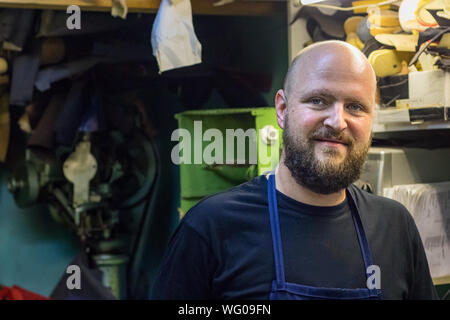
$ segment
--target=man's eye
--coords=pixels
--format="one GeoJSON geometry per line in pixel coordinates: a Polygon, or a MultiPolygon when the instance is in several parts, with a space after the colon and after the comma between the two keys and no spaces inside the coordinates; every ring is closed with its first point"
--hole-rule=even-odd
{"type": "Polygon", "coordinates": [[[360,105],[356,104],[352,104],[347,107],[352,111],[362,111],[365,109],[360,105]]]}
{"type": "Polygon", "coordinates": [[[318,98],[312,98],[311,101],[311,103],[315,105],[319,105],[319,104],[323,103],[322,99],[318,98]]]}

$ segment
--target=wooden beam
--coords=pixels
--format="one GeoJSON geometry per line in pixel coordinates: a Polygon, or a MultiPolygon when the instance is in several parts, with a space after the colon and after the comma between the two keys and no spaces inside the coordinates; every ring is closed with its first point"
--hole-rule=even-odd
{"type": "MultiPolygon", "coordinates": [[[[281,14],[286,11],[286,2],[278,0],[271,1],[265,0],[235,0],[234,2],[220,6],[212,5],[219,0],[191,0],[193,10],[193,14],[208,15],[223,15],[254,16],[265,16],[281,14]]],[[[0,7],[9,8],[51,9],[54,10],[66,10],[69,5],[76,5],[80,7],[82,11],[102,11],[106,12],[111,10],[112,0],[0,0],[0,7]]],[[[127,0],[128,12],[157,13],[161,0],[127,0]]]]}
{"type": "MultiPolygon", "coordinates": [[[[76,5],[80,7],[82,11],[107,11],[111,10],[112,2],[111,0],[0,0],[0,7],[21,8],[41,9],[64,10],[71,5],[76,5]]],[[[127,0],[127,3],[129,12],[156,12],[159,6],[160,2],[159,0],[127,0]]]]}

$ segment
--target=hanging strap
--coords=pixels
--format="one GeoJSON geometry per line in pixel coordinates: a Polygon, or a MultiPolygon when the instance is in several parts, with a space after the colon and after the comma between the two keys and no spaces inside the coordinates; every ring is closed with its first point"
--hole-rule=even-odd
{"type": "MultiPolygon", "coordinates": [[[[373,265],[373,261],[372,256],[368,242],[362,222],[359,214],[359,210],[354,199],[353,193],[349,190],[351,189],[347,187],[346,191],[354,224],[356,228],[357,235],[363,258],[365,269],[366,277],[366,281],[370,275],[368,272],[368,267],[373,265]]],[[[384,299],[382,293],[380,289],[368,289],[372,297],[376,297],[377,295],[380,299],[384,299]]]]}
{"type": "Polygon", "coordinates": [[[359,211],[353,199],[352,195],[347,188],[347,198],[348,198],[354,224],[356,228],[357,235],[363,258],[367,277],[369,276],[367,273],[367,268],[373,264],[372,256],[370,250],[365,232],[359,215],[359,211]]]}
{"type": "Polygon", "coordinates": [[[268,182],[268,198],[270,217],[270,221],[271,227],[274,256],[276,276],[276,280],[278,284],[283,285],[285,282],[284,266],[284,262],[282,250],[280,229],[278,213],[277,204],[275,182],[275,174],[270,174],[268,182]]]}

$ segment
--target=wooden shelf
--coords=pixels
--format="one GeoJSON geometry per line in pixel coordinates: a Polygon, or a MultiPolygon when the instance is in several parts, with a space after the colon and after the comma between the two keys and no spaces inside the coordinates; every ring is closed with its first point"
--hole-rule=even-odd
{"type": "Polygon", "coordinates": [[[439,285],[450,284],[450,276],[443,276],[445,277],[435,278],[431,279],[433,280],[434,285],[439,285]]]}
{"type": "MultiPolygon", "coordinates": [[[[219,0],[191,0],[193,14],[206,15],[225,15],[248,16],[267,16],[281,14],[286,11],[286,2],[282,1],[269,1],[265,0],[259,1],[239,0],[220,6],[213,6],[219,0]]],[[[106,12],[111,10],[112,0],[0,0],[0,8],[18,8],[41,9],[66,10],[69,5],[78,5],[82,11],[102,11],[106,12]]],[[[127,0],[128,12],[157,13],[161,0],[127,0]]]]}
{"type": "Polygon", "coordinates": [[[450,122],[446,121],[446,122],[443,121],[439,122],[426,122],[419,124],[402,123],[380,124],[374,124],[373,129],[373,133],[396,132],[408,131],[429,130],[450,129],[450,122]]]}
{"type": "MultiPolygon", "coordinates": [[[[427,130],[444,129],[450,129],[450,121],[425,121],[422,123],[411,124],[410,120],[409,109],[397,109],[393,108],[388,110],[376,110],[375,115],[375,119],[373,127],[373,132],[376,133],[392,132],[407,131],[427,130]]],[[[441,108],[446,112],[444,107],[441,108]]]]}

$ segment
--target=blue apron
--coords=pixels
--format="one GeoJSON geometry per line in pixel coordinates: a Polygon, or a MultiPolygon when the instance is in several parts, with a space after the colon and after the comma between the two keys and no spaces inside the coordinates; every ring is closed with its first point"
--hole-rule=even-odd
{"type": "MultiPolygon", "coordinates": [[[[270,296],[270,300],[298,300],[321,299],[382,299],[381,289],[377,289],[359,288],[355,289],[343,288],[333,288],[315,287],[286,282],[284,271],[284,263],[282,249],[280,229],[276,195],[275,180],[274,174],[270,174],[268,182],[268,198],[273,245],[276,276],[276,280],[273,280],[270,296]]],[[[372,258],[363,226],[358,213],[358,209],[348,189],[346,189],[346,195],[349,200],[353,221],[356,227],[357,234],[364,262],[366,273],[368,266],[372,265],[372,258]]],[[[370,273],[365,275],[369,277],[370,273]]]]}

